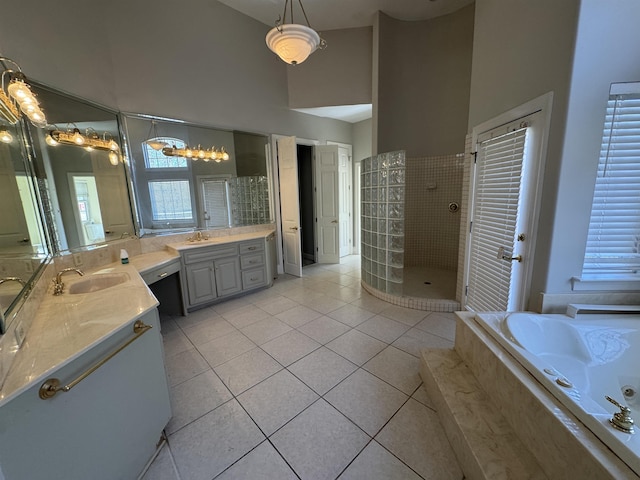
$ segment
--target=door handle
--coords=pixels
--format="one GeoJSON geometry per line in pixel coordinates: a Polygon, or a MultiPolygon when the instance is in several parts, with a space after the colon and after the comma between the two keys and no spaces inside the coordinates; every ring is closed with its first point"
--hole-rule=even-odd
{"type": "Polygon", "coordinates": [[[514,257],[513,258],[509,252],[509,254],[505,253],[505,251],[504,247],[499,247],[497,255],[497,259],[501,260],[510,261],[515,261],[522,262],[522,256],[518,255],[514,257]]]}
{"type": "Polygon", "coordinates": [[[333,220],[331,223],[337,224],[338,222],[338,220],[333,220]]]}
{"type": "Polygon", "coordinates": [[[295,227],[290,227],[291,230],[293,230],[297,231],[299,229],[296,225],[295,227]]]}

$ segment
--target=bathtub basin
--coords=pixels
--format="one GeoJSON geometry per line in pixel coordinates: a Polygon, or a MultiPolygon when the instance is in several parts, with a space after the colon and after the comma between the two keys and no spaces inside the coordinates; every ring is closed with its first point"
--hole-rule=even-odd
{"type": "Polygon", "coordinates": [[[583,314],[572,318],[565,315],[544,315],[525,312],[507,314],[476,314],[476,321],[566,407],[636,473],[640,476],[640,432],[633,435],[618,431],[610,425],[609,420],[618,409],[605,399],[606,394],[630,408],[636,424],[636,431],[640,430],[640,343],[640,315],[583,314]]]}

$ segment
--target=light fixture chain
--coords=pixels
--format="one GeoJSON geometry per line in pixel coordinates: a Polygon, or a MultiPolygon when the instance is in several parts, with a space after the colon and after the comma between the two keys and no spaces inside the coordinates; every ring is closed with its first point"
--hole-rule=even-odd
{"type": "MultiPolygon", "coordinates": [[[[302,0],[298,0],[306,22],[308,27],[312,28],[307,17],[306,12],[302,3],[302,0]]],[[[292,15],[292,24],[293,22],[293,13],[292,15]]],[[[292,2],[293,4],[293,1],[292,2]]]]}

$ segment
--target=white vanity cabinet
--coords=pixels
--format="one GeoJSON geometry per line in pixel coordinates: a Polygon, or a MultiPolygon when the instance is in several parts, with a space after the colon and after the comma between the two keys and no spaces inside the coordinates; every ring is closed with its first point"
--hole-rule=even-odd
{"type": "Polygon", "coordinates": [[[208,244],[200,245],[190,244],[185,247],[178,246],[174,247],[179,251],[183,265],[183,298],[188,310],[197,308],[215,302],[222,298],[231,296],[254,289],[266,286],[271,284],[267,270],[265,238],[263,237],[240,241],[228,241],[214,245],[208,244]]]}
{"type": "MultiPolygon", "coordinates": [[[[153,455],[163,430],[171,416],[169,393],[163,360],[163,349],[157,310],[153,308],[138,320],[152,327],[141,334],[135,334],[132,319],[106,339],[91,346],[60,368],[47,372],[46,379],[59,379],[61,386],[68,385],[123,346],[120,351],[66,392],[60,391],[50,398],[40,399],[41,382],[35,384],[8,401],[0,410],[0,478],[7,480],[45,480],[56,479],[129,480],[137,478],[153,455]]],[[[91,317],[85,321],[90,325],[91,317]]]]}

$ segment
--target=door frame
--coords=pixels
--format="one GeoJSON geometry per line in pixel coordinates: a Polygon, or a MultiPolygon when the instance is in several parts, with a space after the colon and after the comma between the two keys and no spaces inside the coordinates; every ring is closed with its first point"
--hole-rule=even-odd
{"type": "MultiPolygon", "coordinates": [[[[533,131],[536,138],[536,164],[530,173],[535,177],[527,193],[527,202],[530,206],[526,222],[528,223],[527,233],[529,237],[524,254],[527,259],[524,269],[520,294],[517,303],[524,309],[530,308],[531,293],[530,291],[538,229],[538,221],[542,192],[544,170],[547,153],[548,139],[550,127],[553,98],[553,92],[549,92],[476,126],[472,128],[471,149],[473,154],[481,135],[522,118],[540,112],[540,130],[533,131]]],[[[466,232],[464,262],[463,286],[469,285],[470,252],[470,231],[469,224],[472,218],[475,189],[475,164],[471,164],[471,170],[467,215],[466,221],[463,226],[466,232]]],[[[461,301],[463,308],[468,309],[466,303],[466,292],[463,290],[461,301]]]]}
{"type": "Polygon", "coordinates": [[[349,205],[349,226],[351,242],[350,241],[349,255],[350,255],[360,252],[356,242],[356,232],[355,209],[356,201],[354,184],[355,170],[355,163],[353,156],[353,145],[332,141],[327,141],[327,145],[336,145],[340,148],[344,148],[348,150],[348,184],[351,194],[348,199],[349,205]]]}
{"type": "MultiPolygon", "coordinates": [[[[273,173],[273,185],[274,191],[278,193],[274,197],[274,206],[276,226],[276,242],[277,270],[279,274],[284,274],[283,236],[283,229],[281,211],[281,193],[279,175],[279,166],[277,148],[277,140],[292,136],[281,134],[270,134],[271,165],[271,170],[273,173]]],[[[317,140],[308,139],[296,137],[296,144],[314,146],[321,143],[317,140]]],[[[314,180],[314,189],[315,187],[315,178],[314,180]]]]}

